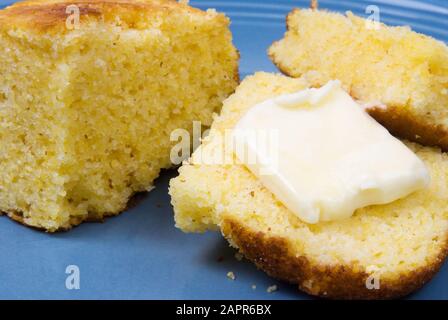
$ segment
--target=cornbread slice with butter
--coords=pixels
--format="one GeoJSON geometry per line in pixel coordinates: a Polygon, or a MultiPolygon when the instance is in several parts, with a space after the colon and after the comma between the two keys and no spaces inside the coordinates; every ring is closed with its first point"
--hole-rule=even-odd
{"type": "Polygon", "coordinates": [[[390,131],[397,136],[429,146],[438,146],[447,152],[448,148],[448,48],[446,44],[430,37],[414,32],[407,27],[391,27],[355,16],[351,13],[343,15],[322,10],[303,10],[295,9],[287,17],[287,31],[284,38],[272,45],[268,52],[271,59],[283,73],[293,77],[305,76],[314,85],[320,86],[332,79],[339,79],[354,98],[373,105],[367,111],[390,131]]]}
{"type": "Polygon", "coordinates": [[[180,175],[171,181],[170,188],[177,226],[187,232],[202,232],[208,230],[220,230],[230,243],[271,276],[298,284],[299,288],[314,295],[336,298],[389,298],[403,296],[419,288],[437,272],[448,252],[448,213],[446,209],[448,198],[448,157],[437,149],[406,142],[407,146],[412,149],[425,164],[431,176],[430,187],[416,192],[407,197],[385,205],[372,206],[358,209],[352,217],[343,220],[310,224],[304,223],[293,213],[284,207],[245,166],[238,164],[204,164],[203,158],[218,153],[223,149],[221,137],[225,129],[233,128],[250,107],[281,94],[297,92],[311,85],[303,78],[295,79],[273,74],[257,73],[243,81],[234,94],[225,101],[221,114],[214,122],[210,134],[188,162],[179,169],[180,175]]]}
{"type": "Polygon", "coordinates": [[[205,12],[170,0],[78,0],[67,2],[60,0],[43,0],[18,3],[0,11],[0,178],[0,211],[25,224],[51,231],[69,228],[87,219],[95,220],[122,212],[133,193],[150,189],[161,168],[170,167],[170,133],[179,127],[192,131],[192,121],[196,120],[207,126],[211,124],[213,112],[218,111],[223,101],[235,88],[238,82],[238,54],[232,43],[228,18],[212,10],[205,12]]]}
{"type": "Polygon", "coordinates": [[[304,222],[313,223],[343,219],[352,216],[356,209],[373,205],[386,204],[405,197],[414,192],[426,187],[429,183],[429,174],[423,162],[402,142],[393,136],[383,127],[365,112],[341,87],[340,81],[333,80],[319,88],[309,88],[290,94],[284,94],[264,101],[250,108],[233,128],[233,149],[236,156],[284,205],[304,222]]]}

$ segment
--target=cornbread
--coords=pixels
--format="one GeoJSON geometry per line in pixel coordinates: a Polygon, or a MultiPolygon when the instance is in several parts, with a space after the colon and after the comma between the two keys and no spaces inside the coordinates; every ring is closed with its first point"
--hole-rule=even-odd
{"type": "Polygon", "coordinates": [[[223,100],[234,90],[238,81],[237,66],[238,54],[232,43],[228,18],[211,10],[205,12],[170,0],[77,0],[69,2],[49,0],[18,3],[0,11],[0,193],[0,211],[27,225],[45,229],[50,232],[71,227],[85,220],[97,220],[123,211],[132,194],[150,189],[161,168],[170,167],[170,133],[179,127],[192,131],[192,120],[198,120],[206,127],[211,124],[212,114],[220,109],[223,100]],[[74,15],[77,9],[80,15],[78,20],[74,15]]]}
{"type": "Polygon", "coordinates": [[[190,160],[179,169],[179,176],[170,181],[170,192],[175,212],[176,226],[187,232],[203,232],[207,230],[220,230],[230,243],[246,257],[271,276],[297,284],[300,289],[314,295],[336,298],[389,298],[403,296],[419,288],[437,272],[448,252],[448,212],[445,207],[448,200],[448,156],[436,148],[426,147],[410,142],[404,142],[424,162],[430,173],[431,181],[429,187],[389,204],[365,207],[356,211],[353,216],[344,220],[306,224],[282,205],[244,165],[236,163],[206,165],[196,159],[210,157],[222,149],[221,136],[224,130],[232,128],[248,109],[260,102],[282,94],[295,92],[311,85],[305,78],[295,79],[273,74],[257,73],[243,81],[234,94],[225,101],[221,114],[214,122],[209,135],[195,152],[190,160]],[[370,286],[371,282],[379,283],[379,289],[370,286]]]}
{"type": "Polygon", "coordinates": [[[283,39],[273,44],[268,52],[272,60],[284,74],[294,77],[305,76],[312,85],[320,86],[332,79],[339,79],[343,84],[345,89],[355,98],[371,105],[368,111],[393,134],[424,145],[441,147],[444,151],[448,151],[448,49],[447,45],[430,37],[414,32],[409,27],[391,27],[355,16],[350,12],[345,15],[319,10],[303,10],[295,9],[287,17],[287,31],[283,39]]]}

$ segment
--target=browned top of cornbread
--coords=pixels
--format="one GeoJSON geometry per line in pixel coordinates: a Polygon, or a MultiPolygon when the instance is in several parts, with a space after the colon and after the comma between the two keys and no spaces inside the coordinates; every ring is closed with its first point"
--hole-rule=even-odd
{"type": "MultiPolygon", "coordinates": [[[[66,22],[71,12],[67,12],[67,6],[74,5],[79,8],[80,18],[80,23],[93,22],[98,21],[117,25],[125,28],[140,29],[144,29],[151,25],[151,19],[147,16],[162,16],[173,13],[179,13],[206,16],[207,12],[192,7],[174,0],[76,0],[72,1],[62,0],[30,0],[16,3],[0,11],[0,29],[12,29],[17,28],[31,30],[38,32],[47,32],[51,31],[62,32],[67,31],[66,22]]],[[[224,15],[215,15],[223,23],[228,23],[224,15]]]]}

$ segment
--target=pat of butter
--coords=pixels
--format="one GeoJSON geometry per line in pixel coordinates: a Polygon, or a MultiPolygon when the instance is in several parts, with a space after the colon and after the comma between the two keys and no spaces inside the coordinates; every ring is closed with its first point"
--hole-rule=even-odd
{"type": "Polygon", "coordinates": [[[404,197],[428,185],[429,181],[429,174],[423,162],[409,149],[366,113],[341,87],[339,81],[331,81],[320,89],[307,89],[296,93],[279,96],[256,105],[249,110],[240,120],[232,132],[233,147],[237,158],[251,170],[261,181],[285,206],[302,220],[308,223],[314,223],[350,217],[356,209],[377,204],[385,204],[404,197]]]}

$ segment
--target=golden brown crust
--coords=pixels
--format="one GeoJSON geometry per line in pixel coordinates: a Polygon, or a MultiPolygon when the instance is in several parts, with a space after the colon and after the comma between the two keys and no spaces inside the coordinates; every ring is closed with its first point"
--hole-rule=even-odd
{"type": "Polygon", "coordinates": [[[288,241],[280,237],[274,237],[264,233],[251,230],[236,220],[224,218],[221,226],[223,234],[233,244],[238,247],[242,254],[270,276],[298,285],[301,290],[316,296],[337,299],[390,299],[404,296],[418,289],[431,279],[437,273],[448,253],[448,236],[445,242],[445,245],[439,256],[424,267],[407,274],[398,275],[394,281],[380,280],[380,289],[367,289],[365,283],[369,275],[354,266],[347,265],[333,266],[325,266],[313,264],[306,256],[298,256],[289,249],[288,241]]]}
{"type": "MultiPolygon", "coordinates": [[[[239,65],[238,62],[234,69],[234,73],[233,78],[236,82],[238,84],[240,84],[241,80],[239,72],[239,65]]],[[[241,55],[240,51],[237,48],[236,50],[237,55],[236,60],[239,61],[240,61],[241,55]]]]}
{"type": "Polygon", "coordinates": [[[134,28],[145,28],[147,24],[151,21],[147,16],[160,13],[165,14],[176,12],[183,12],[187,13],[205,15],[205,12],[177,2],[173,0],[76,0],[72,1],[64,0],[37,0],[29,1],[19,2],[0,11],[0,28],[8,28],[21,27],[27,29],[43,32],[65,32],[69,30],[65,27],[67,19],[71,13],[67,13],[67,6],[74,5],[79,8],[80,18],[80,25],[92,20],[107,23],[115,24],[119,23],[121,27],[134,28]],[[119,16],[119,22],[116,21],[119,16]]]}
{"type": "Polygon", "coordinates": [[[448,152],[448,130],[443,125],[435,125],[416,117],[409,113],[402,112],[398,107],[389,106],[385,109],[380,107],[367,109],[368,113],[386,128],[394,135],[427,146],[436,146],[441,148],[444,152],[448,152]]]}

